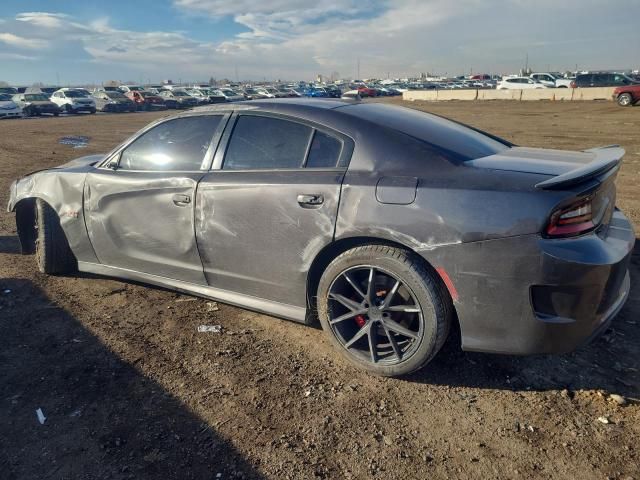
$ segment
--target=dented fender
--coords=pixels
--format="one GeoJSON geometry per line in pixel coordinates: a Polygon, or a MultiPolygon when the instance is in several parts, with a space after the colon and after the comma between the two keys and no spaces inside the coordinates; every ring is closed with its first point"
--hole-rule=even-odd
{"type": "Polygon", "coordinates": [[[14,212],[20,202],[31,199],[40,199],[48,203],[59,216],[61,226],[67,238],[70,247],[78,260],[93,262],[97,261],[95,254],[89,240],[85,224],[83,207],[84,199],[84,185],[87,172],[91,170],[96,163],[103,159],[104,155],[92,155],[76,159],[59,167],[32,173],[13,182],[10,188],[10,196],[7,208],[7,212],[14,212]]]}

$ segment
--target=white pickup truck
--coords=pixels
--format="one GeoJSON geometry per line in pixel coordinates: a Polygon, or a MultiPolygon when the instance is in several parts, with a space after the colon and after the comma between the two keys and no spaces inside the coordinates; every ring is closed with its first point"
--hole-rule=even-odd
{"type": "Polygon", "coordinates": [[[541,83],[550,88],[569,88],[571,83],[575,79],[568,78],[564,78],[556,74],[548,73],[532,73],[530,76],[531,79],[539,83],[541,83]]]}

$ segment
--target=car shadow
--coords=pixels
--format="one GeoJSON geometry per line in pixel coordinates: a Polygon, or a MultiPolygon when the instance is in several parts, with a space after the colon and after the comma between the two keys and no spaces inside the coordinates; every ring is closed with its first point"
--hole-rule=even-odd
{"type": "Polygon", "coordinates": [[[13,254],[20,254],[21,250],[19,240],[15,234],[14,236],[0,236],[0,253],[13,254]]]}
{"type": "Polygon", "coordinates": [[[474,387],[484,389],[534,390],[566,389],[570,390],[589,389],[600,389],[610,392],[636,397],[640,396],[640,239],[637,238],[630,262],[631,290],[626,304],[603,335],[572,353],[564,355],[546,355],[521,357],[463,352],[459,344],[459,332],[454,332],[436,358],[423,370],[404,378],[405,381],[439,385],[474,387]]]}
{"type": "Polygon", "coordinates": [[[200,479],[229,478],[259,479],[263,477],[232,444],[158,383],[142,374],[135,366],[121,359],[68,312],[56,305],[27,278],[0,279],[0,416],[0,477],[9,480],[27,478],[200,479]],[[42,424],[36,415],[39,408],[46,419],[42,424]]]}

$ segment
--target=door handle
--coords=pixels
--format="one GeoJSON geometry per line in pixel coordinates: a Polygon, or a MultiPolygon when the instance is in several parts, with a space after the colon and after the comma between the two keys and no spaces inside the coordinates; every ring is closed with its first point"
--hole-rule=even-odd
{"type": "Polygon", "coordinates": [[[324,203],[324,199],[323,195],[319,194],[301,194],[297,196],[297,203],[304,208],[314,207],[322,205],[324,203]]]}
{"type": "Polygon", "coordinates": [[[185,206],[191,203],[191,198],[189,195],[179,194],[175,194],[172,199],[174,204],[177,206],[185,206]]]}

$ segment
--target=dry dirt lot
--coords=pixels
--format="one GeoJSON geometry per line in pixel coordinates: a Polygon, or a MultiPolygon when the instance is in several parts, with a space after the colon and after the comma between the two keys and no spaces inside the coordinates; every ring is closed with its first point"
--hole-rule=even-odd
{"type": "MultiPolygon", "coordinates": [[[[461,352],[454,337],[426,370],[405,379],[378,379],[354,369],[333,352],[322,331],[220,304],[217,310],[202,300],[155,288],[88,276],[48,277],[37,272],[33,257],[20,256],[13,215],[2,212],[0,216],[0,478],[5,479],[228,479],[232,478],[307,479],[521,478],[640,479],[640,247],[632,258],[632,296],[607,333],[595,342],[570,355],[521,358],[461,352]],[[222,333],[196,333],[199,324],[222,324],[222,333]],[[626,396],[627,404],[619,405],[609,394],[626,396]],[[39,407],[47,418],[42,426],[34,413],[39,407]]],[[[627,150],[626,162],[618,178],[619,204],[640,228],[640,108],[620,108],[611,103],[513,103],[505,102],[422,104],[416,102],[407,106],[433,111],[490,131],[521,145],[580,149],[620,142],[627,150]]],[[[108,150],[159,114],[122,114],[0,122],[0,203],[6,205],[10,180],[34,170],[55,166],[77,156],[108,150]],[[57,143],[64,134],[90,136],[88,148],[77,149],[57,143]]]]}

